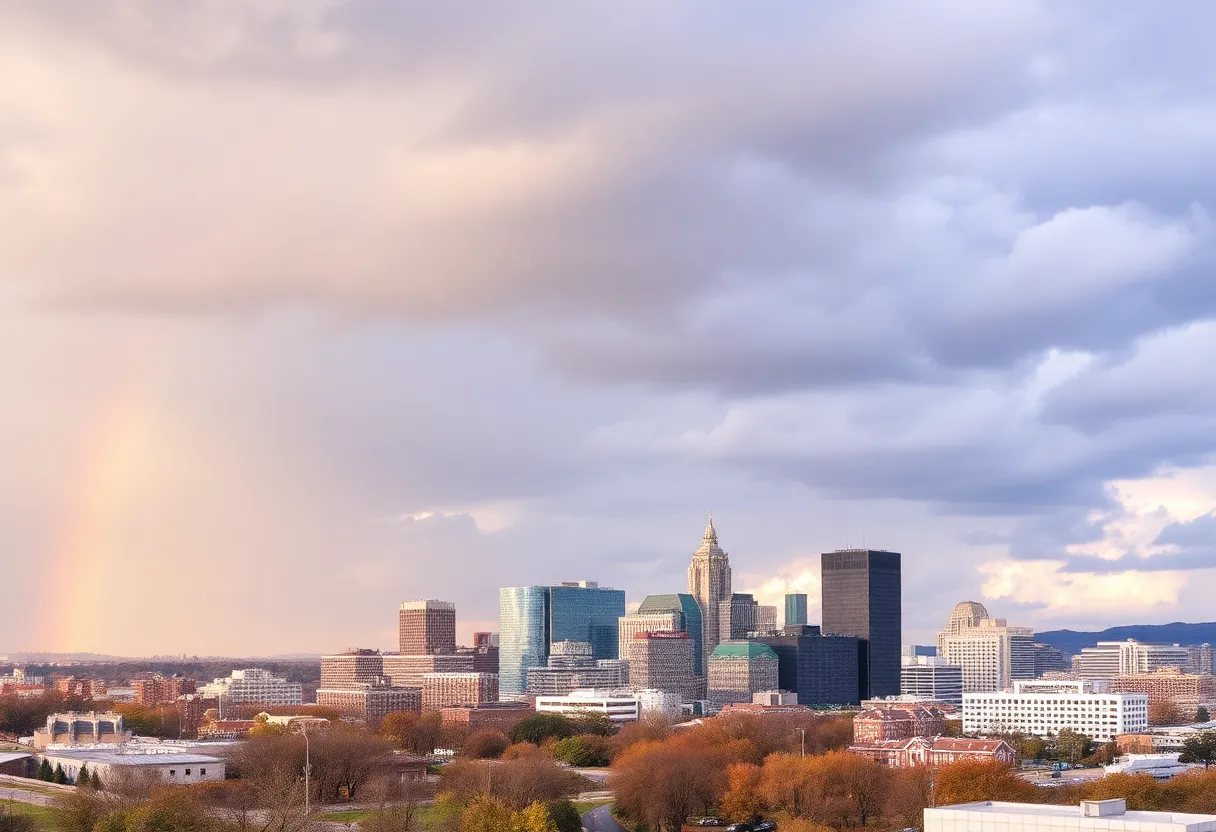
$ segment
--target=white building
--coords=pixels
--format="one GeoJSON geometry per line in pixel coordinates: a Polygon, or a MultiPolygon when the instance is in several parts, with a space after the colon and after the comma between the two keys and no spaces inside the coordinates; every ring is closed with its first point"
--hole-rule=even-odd
{"type": "Polygon", "coordinates": [[[987,832],[992,829],[1007,832],[1105,832],[1116,829],[1122,832],[1216,832],[1216,815],[1205,815],[1150,811],[1127,811],[1123,799],[1096,801],[1082,801],[1079,807],[998,802],[978,802],[939,808],[929,808],[924,811],[924,832],[987,832]]]}
{"type": "Polygon", "coordinates": [[[1017,683],[1017,689],[1024,693],[1109,693],[1111,686],[1110,681],[1106,679],[1065,680],[1061,679],[1037,679],[1017,683]]]}
{"type": "Polygon", "coordinates": [[[650,613],[635,613],[620,617],[618,621],[618,634],[619,658],[624,661],[631,662],[637,658],[637,651],[641,646],[635,637],[640,633],[673,632],[682,630],[681,613],[673,611],[650,613]]]}
{"type": "Polygon", "coordinates": [[[1096,646],[1083,648],[1077,659],[1078,672],[1084,677],[1096,679],[1110,679],[1117,675],[1128,675],[1150,673],[1169,667],[1185,670],[1191,665],[1191,653],[1185,646],[1146,643],[1128,639],[1124,641],[1098,642],[1096,646]]]}
{"type": "Polygon", "coordinates": [[[657,714],[670,717],[679,718],[682,714],[685,697],[676,692],[653,689],[644,689],[636,691],[641,714],[657,714]]]}
{"type": "Polygon", "coordinates": [[[906,656],[901,659],[901,695],[909,696],[919,700],[934,700],[958,706],[962,704],[963,690],[963,672],[960,666],[951,664],[936,656],[906,656]]]}
{"type": "Polygon", "coordinates": [[[1005,619],[992,619],[983,605],[971,600],[957,604],[944,629],[938,635],[938,656],[948,664],[962,668],[963,692],[988,692],[1008,689],[1016,680],[1034,679],[1034,634],[1031,628],[1009,626],[1005,619]]]}
{"type": "Polygon", "coordinates": [[[1079,692],[1039,693],[1023,690],[1023,683],[1018,682],[1012,692],[964,693],[962,710],[963,732],[967,734],[994,734],[1017,733],[1040,736],[1054,735],[1066,728],[1086,735],[1097,742],[1106,742],[1120,734],[1144,732],[1148,725],[1148,697],[1142,694],[1083,693],[1079,692]]]}
{"type": "Polygon", "coordinates": [[[291,682],[284,678],[273,676],[269,671],[262,669],[233,670],[230,677],[214,679],[211,683],[201,686],[197,692],[201,697],[221,699],[222,703],[255,703],[270,706],[297,705],[302,704],[302,689],[299,683],[291,682]]]}
{"type": "Polygon", "coordinates": [[[104,787],[126,776],[151,773],[167,784],[188,784],[225,779],[225,763],[222,758],[196,753],[156,753],[143,748],[137,750],[119,747],[114,749],[49,749],[40,755],[53,767],[61,765],[70,782],[74,783],[82,765],[86,764],[89,772],[96,773],[104,787]]]}
{"type": "Polygon", "coordinates": [[[1148,774],[1157,779],[1168,779],[1176,775],[1204,767],[1200,764],[1188,764],[1179,762],[1180,753],[1154,753],[1152,754],[1130,754],[1120,757],[1113,763],[1104,767],[1106,773],[1148,774]]]}
{"type": "Polygon", "coordinates": [[[619,691],[585,690],[576,690],[567,695],[559,696],[538,696],[535,700],[535,710],[539,713],[543,712],[556,713],[574,716],[587,713],[599,713],[606,714],[612,722],[637,721],[641,716],[641,703],[638,695],[619,691]]]}

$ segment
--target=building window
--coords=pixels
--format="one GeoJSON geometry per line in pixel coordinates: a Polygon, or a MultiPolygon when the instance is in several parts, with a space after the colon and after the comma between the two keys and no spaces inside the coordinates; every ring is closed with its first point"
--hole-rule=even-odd
{"type": "Polygon", "coordinates": [[[185,776],[190,776],[191,774],[191,769],[187,768],[186,770],[185,768],[185,776]]]}
{"type": "Polygon", "coordinates": [[[206,769],[204,768],[200,768],[199,772],[200,776],[205,776],[206,774],[206,769]]]}
{"type": "Polygon", "coordinates": [[[169,774],[171,777],[176,776],[176,770],[172,769],[170,771],[169,769],[169,774]]]}

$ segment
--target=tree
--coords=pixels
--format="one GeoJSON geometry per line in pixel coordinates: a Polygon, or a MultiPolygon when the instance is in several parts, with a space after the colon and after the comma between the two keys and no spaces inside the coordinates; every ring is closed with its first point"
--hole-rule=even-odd
{"type": "Polygon", "coordinates": [[[82,763],[81,767],[77,774],[75,782],[78,788],[87,788],[91,787],[90,773],[86,763],[82,763]]]}
{"type": "Polygon", "coordinates": [[[513,743],[528,742],[538,745],[550,738],[563,739],[573,736],[575,731],[571,720],[559,714],[547,713],[537,713],[522,720],[513,727],[510,736],[513,743]]]}
{"type": "Polygon", "coordinates": [[[553,754],[556,759],[581,768],[600,766],[606,766],[610,762],[606,743],[601,736],[593,735],[581,735],[558,740],[553,746],[553,754]]]}
{"type": "Polygon", "coordinates": [[[90,785],[93,790],[101,791],[102,787],[102,782],[95,768],[90,774],[90,785]]]}
{"type": "Polygon", "coordinates": [[[1059,759],[1076,764],[1089,755],[1092,744],[1091,738],[1068,727],[1060,730],[1055,741],[1056,751],[1059,759]]]}
{"type": "Polygon", "coordinates": [[[1211,718],[1207,706],[1201,705],[1197,709],[1195,719],[1196,723],[1204,723],[1210,721],[1211,718]]]}
{"type": "Polygon", "coordinates": [[[733,743],[726,743],[715,747],[699,741],[696,736],[682,735],[663,742],[646,741],[634,744],[614,760],[608,786],[615,792],[617,807],[633,821],[646,824],[657,832],[677,832],[688,815],[710,811],[727,789],[725,770],[731,761],[733,743]]]}
{"type": "Polygon", "coordinates": [[[49,782],[53,780],[53,769],[47,759],[43,758],[40,763],[37,774],[37,779],[49,782]]]}
{"type": "Polygon", "coordinates": [[[994,761],[961,761],[941,768],[936,774],[934,793],[935,804],[941,806],[989,800],[1019,802],[1034,802],[1040,790],[1030,782],[1023,780],[1007,765],[994,761]]]}
{"type": "Polygon", "coordinates": [[[1183,724],[1186,720],[1185,716],[1173,702],[1167,700],[1151,703],[1149,707],[1149,724],[1155,726],[1175,726],[1183,724]]]}
{"type": "Polygon", "coordinates": [[[475,759],[498,759],[509,746],[509,740],[505,734],[495,729],[483,729],[472,733],[466,738],[461,750],[464,756],[475,759]]]}
{"type": "Polygon", "coordinates": [[[61,764],[56,764],[51,780],[53,783],[60,784],[67,784],[67,779],[66,774],[61,764]]]}
{"type": "Polygon", "coordinates": [[[607,714],[598,712],[587,711],[573,716],[569,718],[574,734],[578,735],[582,734],[608,737],[613,733],[614,724],[607,714]]]}
{"type": "Polygon", "coordinates": [[[513,826],[511,832],[559,832],[557,825],[553,820],[545,804],[539,802],[535,802],[518,811],[513,819],[513,826]]]}
{"type": "Polygon", "coordinates": [[[550,819],[556,828],[557,832],[582,832],[582,819],[577,809],[570,800],[555,800],[545,804],[550,819]]]}
{"type": "Polygon", "coordinates": [[[474,798],[465,809],[460,819],[460,832],[503,832],[515,826],[516,814],[512,809],[501,801],[485,795],[474,798]]]}
{"type": "Polygon", "coordinates": [[[394,712],[386,715],[381,723],[380,734],[395,742],[399,747],[412,753],[424,756],[432,754],[443,736],[442,720],[440,714],[429,714],[421,715],[410,712],[394,712]]]}
{"type": "Polygon", "coordinates": [[[1202,731],[1184,740],[1182,751],[1179,757],[1179,762],[1195,764],[1202,763],[1205,769],[1209,768],[1212,763],[1216,761],[1216,731],[1202,731]]]}
{"type": "Polygon", "coordinates": [[[720,803],[720,810],[726,817],[736,821],[745,821],[760,815],[765,810],[765,802],[761,796],[761,786],[763,778],[762,767],[749,763],[735,763],[728,767],[727,772],[728,788],[720,803]]]}
{"type": "Polygon", "coordinates": [[[37,828],[36,824],[33,818],[27,815],[18,815],[10,812],[0,812],[0,832],[34,832],[37,828]]]}

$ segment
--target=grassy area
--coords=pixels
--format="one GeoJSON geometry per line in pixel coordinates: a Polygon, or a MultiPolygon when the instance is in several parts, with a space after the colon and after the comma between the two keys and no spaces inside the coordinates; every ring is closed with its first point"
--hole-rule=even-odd
{"type": "Polygon", "coordinates": [[[33,817],[38,825],[37,829],[50,831],[57,828],[55,822],[60,810],[35,805],[15,802],[9,803],[0,804],[0,813],[11,811],[13,815],[33,817]]]}
{"type": "MultiPolygon", "coordinates": [[[[327,813],[321,815],[322,820],[340,823],[357,823],[372,814],[372,810],[352,810],[350,811],[339,811],[327,813]]],[[[432,827],[438,819],[436,807],[432,806],[419,806],[416,811],[416,819],[417,828],[424,832],[432,827]]]]}
{"type": "Polygon", "coordinates": [[[595,808],[611,802],[612,801],[608,799],[598,800],[574,801],[573,804],[581,816],[582,815],[595,808]]]}
{"type": "Polygon", "coordinates": [[[70,791],[53,786],[43,781],[30,778],[20,778],[22,779],[0,781],[0,795],[7,790],[17,790],[37,793],[53,797],[61,797],[70,791]]]}

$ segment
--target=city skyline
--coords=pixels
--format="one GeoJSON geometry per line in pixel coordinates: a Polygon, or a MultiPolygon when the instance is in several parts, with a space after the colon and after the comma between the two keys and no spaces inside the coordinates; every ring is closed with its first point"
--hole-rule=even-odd
{"type": "Polygon", "coordinates": [[[1205,620],[1216,567],[1216,408],[1207,356],[1216,351],[1216,291],[1210,278],[1216,181],[1209,158],[1216,107],[1207,88],[1209,6],[1163,16],[1140,4],[1096,2],[774,4],[765,11],[682,2],[626,9],[596,1],[557,13],[539,4],[483,9],[477,18],[379,0],[308,3],[0,2],[0,346],[6,355],[0,425],[0,554],[4,584],[21,588],[0,609],[0,650],[272,655],[395,643],[383,611],[407,597],[450,599],[469,628],[492,629],[498,588],[588,575],[637,599],[685,590],[688,551],[711,508],[733,559],[733,589],[773,606],[788,589],[817,598],[819,554],[856,546],[903,551],[906,637],[926,643],[955,602],[969,598],[1036,630],[1205,620]]]}

